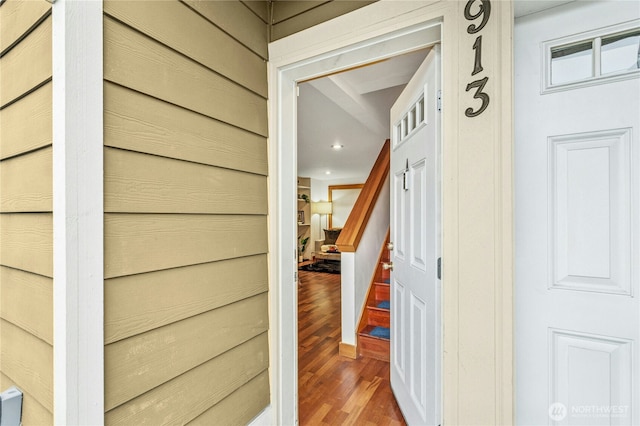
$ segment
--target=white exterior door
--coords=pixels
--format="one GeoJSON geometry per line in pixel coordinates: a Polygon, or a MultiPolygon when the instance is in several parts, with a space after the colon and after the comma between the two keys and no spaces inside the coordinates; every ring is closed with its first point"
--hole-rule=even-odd
{"type": "Polygon", "coordinates": [[[437,98],[440,85],[440,45],[430,51],[425,60],[391,109],[391,239],[393,243],[392,260],[394,267],[391,276],[391,385],[403,415],[410,425],[440,424],[440,365],[441,355],[440,282],[437,276],[437,260],[440,252],[439,187],[440,118],[437,109],[437,98]]]}
{"type": "Polygon", "coordinates": [[[640,83],[638,65],[640,10],[637,2],[576,2],[517,19],[515,26],[515,254],[516,423],[523,425],[640,425],[640,316],[639,299],[640,235],[639,185],[640,83]]]}

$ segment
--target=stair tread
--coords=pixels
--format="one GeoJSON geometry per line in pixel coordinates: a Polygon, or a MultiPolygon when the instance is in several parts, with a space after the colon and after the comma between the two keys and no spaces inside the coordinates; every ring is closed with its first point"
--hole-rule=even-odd
{"type": "Polygon", "coordinates": [[[382,307],[370,305],[366,307],[371,311],[375,311],[380,312],[383,314],[387,312],[391,309],[382,307]]]}
{"type": "Polygon", "coordinates": [[[386,327],[368,325],[360,332],[360,336],[366,336],[379,339],[386,340],[390,340],[390,329],[386,327]]]}
{"type": "Polygon", "coordinates": [[[382,309],[390,310],[390,301],[388,300],[383,300],[378,303],[376,307],[382,309]]]}

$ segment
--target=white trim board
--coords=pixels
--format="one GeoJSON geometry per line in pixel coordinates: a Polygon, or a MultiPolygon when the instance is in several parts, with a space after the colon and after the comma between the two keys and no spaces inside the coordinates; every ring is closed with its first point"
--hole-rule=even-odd
{"type": "Polygon", "coordinates": [[[449,424],[479,423],[488,424],[513,424],[513,387],[512,206],[512,39],[513,15],[512,2],[492,2],[490,23],[482,30],[484,49],[482,64],[490,83],[491,104],[481,116],[465,116],[465,109],[477,106],[478,99],[467,89],[474,66],[474,41],[479,35],[468,33],[469,19],[465,18],[465,1],[410,1],[382,0],[355,11],[270,44],[269,85],[269,177],[271,385],[274,424],[293,424],[297,423],[296,306],[297,302],[295,273],[296,82],[422,47],[430,41],[418,38],[418,45],[399,42],[402,37],[410,38],[414,31],[428,30],[430,23],[440,26],[442,53],[443,141],[442,164],[442,215],[443,303],[443,421],[449,424]]]}
{"type": "Polygon", "coordinates": [[[104,424],[104,383],[103,226],[103,3],[99,1],[59,1],[52,4],[53,104],[53,208],[54,310],[54,424],[104,424]]]}
{"type": "Polygon", "coordinates": [[[267,426],[272,425],[271,421],[272,417],[272,407],[273,406],[269,405],[263,409],[259,414],[248,423],[249,426],[267,426]]]}

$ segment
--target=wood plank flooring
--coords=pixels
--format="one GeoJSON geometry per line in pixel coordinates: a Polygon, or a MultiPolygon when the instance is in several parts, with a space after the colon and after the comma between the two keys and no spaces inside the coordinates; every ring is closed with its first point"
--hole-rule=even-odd
{"type": "Polygon", "coordinates": [[[340,340],[340,274],[334,274],[299,271],[298,310],[299,425],[406,425],[391,391],[389,380],[389,363],[370,358],[353,359],[342,357],[338,354],[338,344],[340,340]]]}

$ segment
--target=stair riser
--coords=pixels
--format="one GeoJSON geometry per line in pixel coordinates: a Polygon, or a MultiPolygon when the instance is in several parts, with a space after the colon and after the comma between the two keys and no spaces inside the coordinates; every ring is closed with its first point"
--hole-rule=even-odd
{"type": "Polygon", "coordinates": [[[390,352],[390,344],[388,340],[379,339],[366,336],[359,336],[358,339],[359,343],[358,348],[360,356],[364,356],[374,358],[385,361],[389,362],[390,352]]]}
{"type": "Polygon", "coordinates": [[[383,310],[372,309],[368,309],[368,325],[380,326],[388,328],[390,327],[390,315],[389,311],[383,310]]]}
{"type": "Polygon", "coordinates": [[[388,270],[382,270],[380,274],[382,280],[391,278],[390,277],[390,271],[388,270]]]}
{"type": "Polygon", "coordinates": [[[378,303],[385,300],[390,300],[390,292],[389,290],[390,286],[388,285],[380,285],[376,284],[375,289],[375,299],[378,303]]]}

